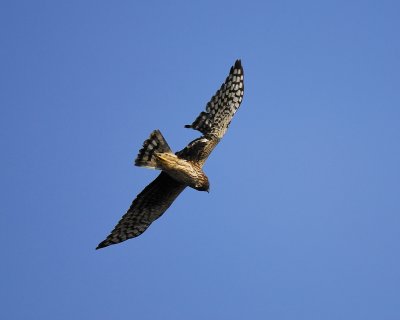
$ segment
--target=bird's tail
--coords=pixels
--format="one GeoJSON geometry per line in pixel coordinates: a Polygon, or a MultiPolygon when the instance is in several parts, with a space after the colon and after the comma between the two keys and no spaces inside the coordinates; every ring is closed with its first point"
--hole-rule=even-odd
{"type": "Polygon", "coordinates": [[[156,159],[155,154],[160,153],[173,153],[165,139],[159,130],[154,130],[150,135],[148,139],[144,141],[142,150],[141,148],[135,162],[135,166],[140,166],[157,169],[158,167],[156,159]]]}

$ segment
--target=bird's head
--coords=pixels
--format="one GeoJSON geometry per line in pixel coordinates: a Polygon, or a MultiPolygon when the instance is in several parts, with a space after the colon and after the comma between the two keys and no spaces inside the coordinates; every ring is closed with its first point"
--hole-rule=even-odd
{"type": "Polygon", "coordinates": [[[205,175],[195,186],[194,189],[198,190],[199,191],[207,191],[209,193],[210,186],[208,178],[205,175]]]}

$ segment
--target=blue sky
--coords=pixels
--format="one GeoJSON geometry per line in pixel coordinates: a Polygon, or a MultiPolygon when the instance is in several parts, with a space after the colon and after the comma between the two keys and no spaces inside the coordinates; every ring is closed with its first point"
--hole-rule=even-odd
{"type": "Polygon", "coordinates": [[[400,78],[399,3],[395,1],[288,1],[170,1],[2,1],[0,5],[0,49],[1,211],[0,319],[308,319],[400,319],[400,78]],[[245,71],[245,98],[225,137],[204,167],[212,185],[210,194],[187,189],[158,221],[139,237],[102,250],[93,250],[115,225],[135,197],[158,173],[133,166],[133,161],[143,141],[153,129],[160,129],[175,151],[200,134],[182,127],[192,122],[218,88],[236,59],[241,57],[245,71]]]}

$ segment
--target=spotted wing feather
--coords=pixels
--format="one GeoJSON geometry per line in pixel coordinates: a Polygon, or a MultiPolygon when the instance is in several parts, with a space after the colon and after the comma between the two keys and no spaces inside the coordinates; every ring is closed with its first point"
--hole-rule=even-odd
{"type": "Polygon", "coordinates": [[[231,68],[228,76],[220,88],[207,104],[206,111],[201,112],[194,122],[190,125],[184,127],[195,129],[203,133],[203,136],[190,142],[187,147],[177,153],[179,157],[192,161],[198,161],[202,166],[212,151],[224,135],[234,115],[240,106],[243,98],[244,90],[244,74],[242,65],[240,60],[237,60],[231,68]]]}
{"type": "Polygon", "coordinates": [[[201,132],[208,137],[214,137],[218,139],[221,139],[225,133],[235,113],[239,107],[242,101],[244,92],[244,75],[242,66],[240,60],[237,60],[231,68],[228,76],[220,88],[206,105],[206,110],[201,113],[191,125],[186,125],[187,128],[192,128],[201,132]]]}
{"type": "Polygon", "coordinates": [[[181,184],[162,171],[159,176],[142,191],[133,202],[131,206],[115,227],[108,237],[98,245],[97,249],[103,248],[141,235],[150,225],[154,221],[160,217],[171,205],[178,195],[185,189],[185,185],[181,184]]]}

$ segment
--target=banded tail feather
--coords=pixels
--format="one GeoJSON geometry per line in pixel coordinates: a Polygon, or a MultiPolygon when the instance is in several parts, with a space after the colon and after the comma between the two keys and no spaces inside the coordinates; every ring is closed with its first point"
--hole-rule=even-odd
{"type": "Polygon", "coordinates": [[[154,130],[150,135],[148,139],[144,141],[143,146],[140,150],[137,157],[135,161],[135,165],[144,167],[153,168],[158,168],[156,160],[154,155],[157,153],[173,153],[165,139],[159,130],[154,130]]]}

